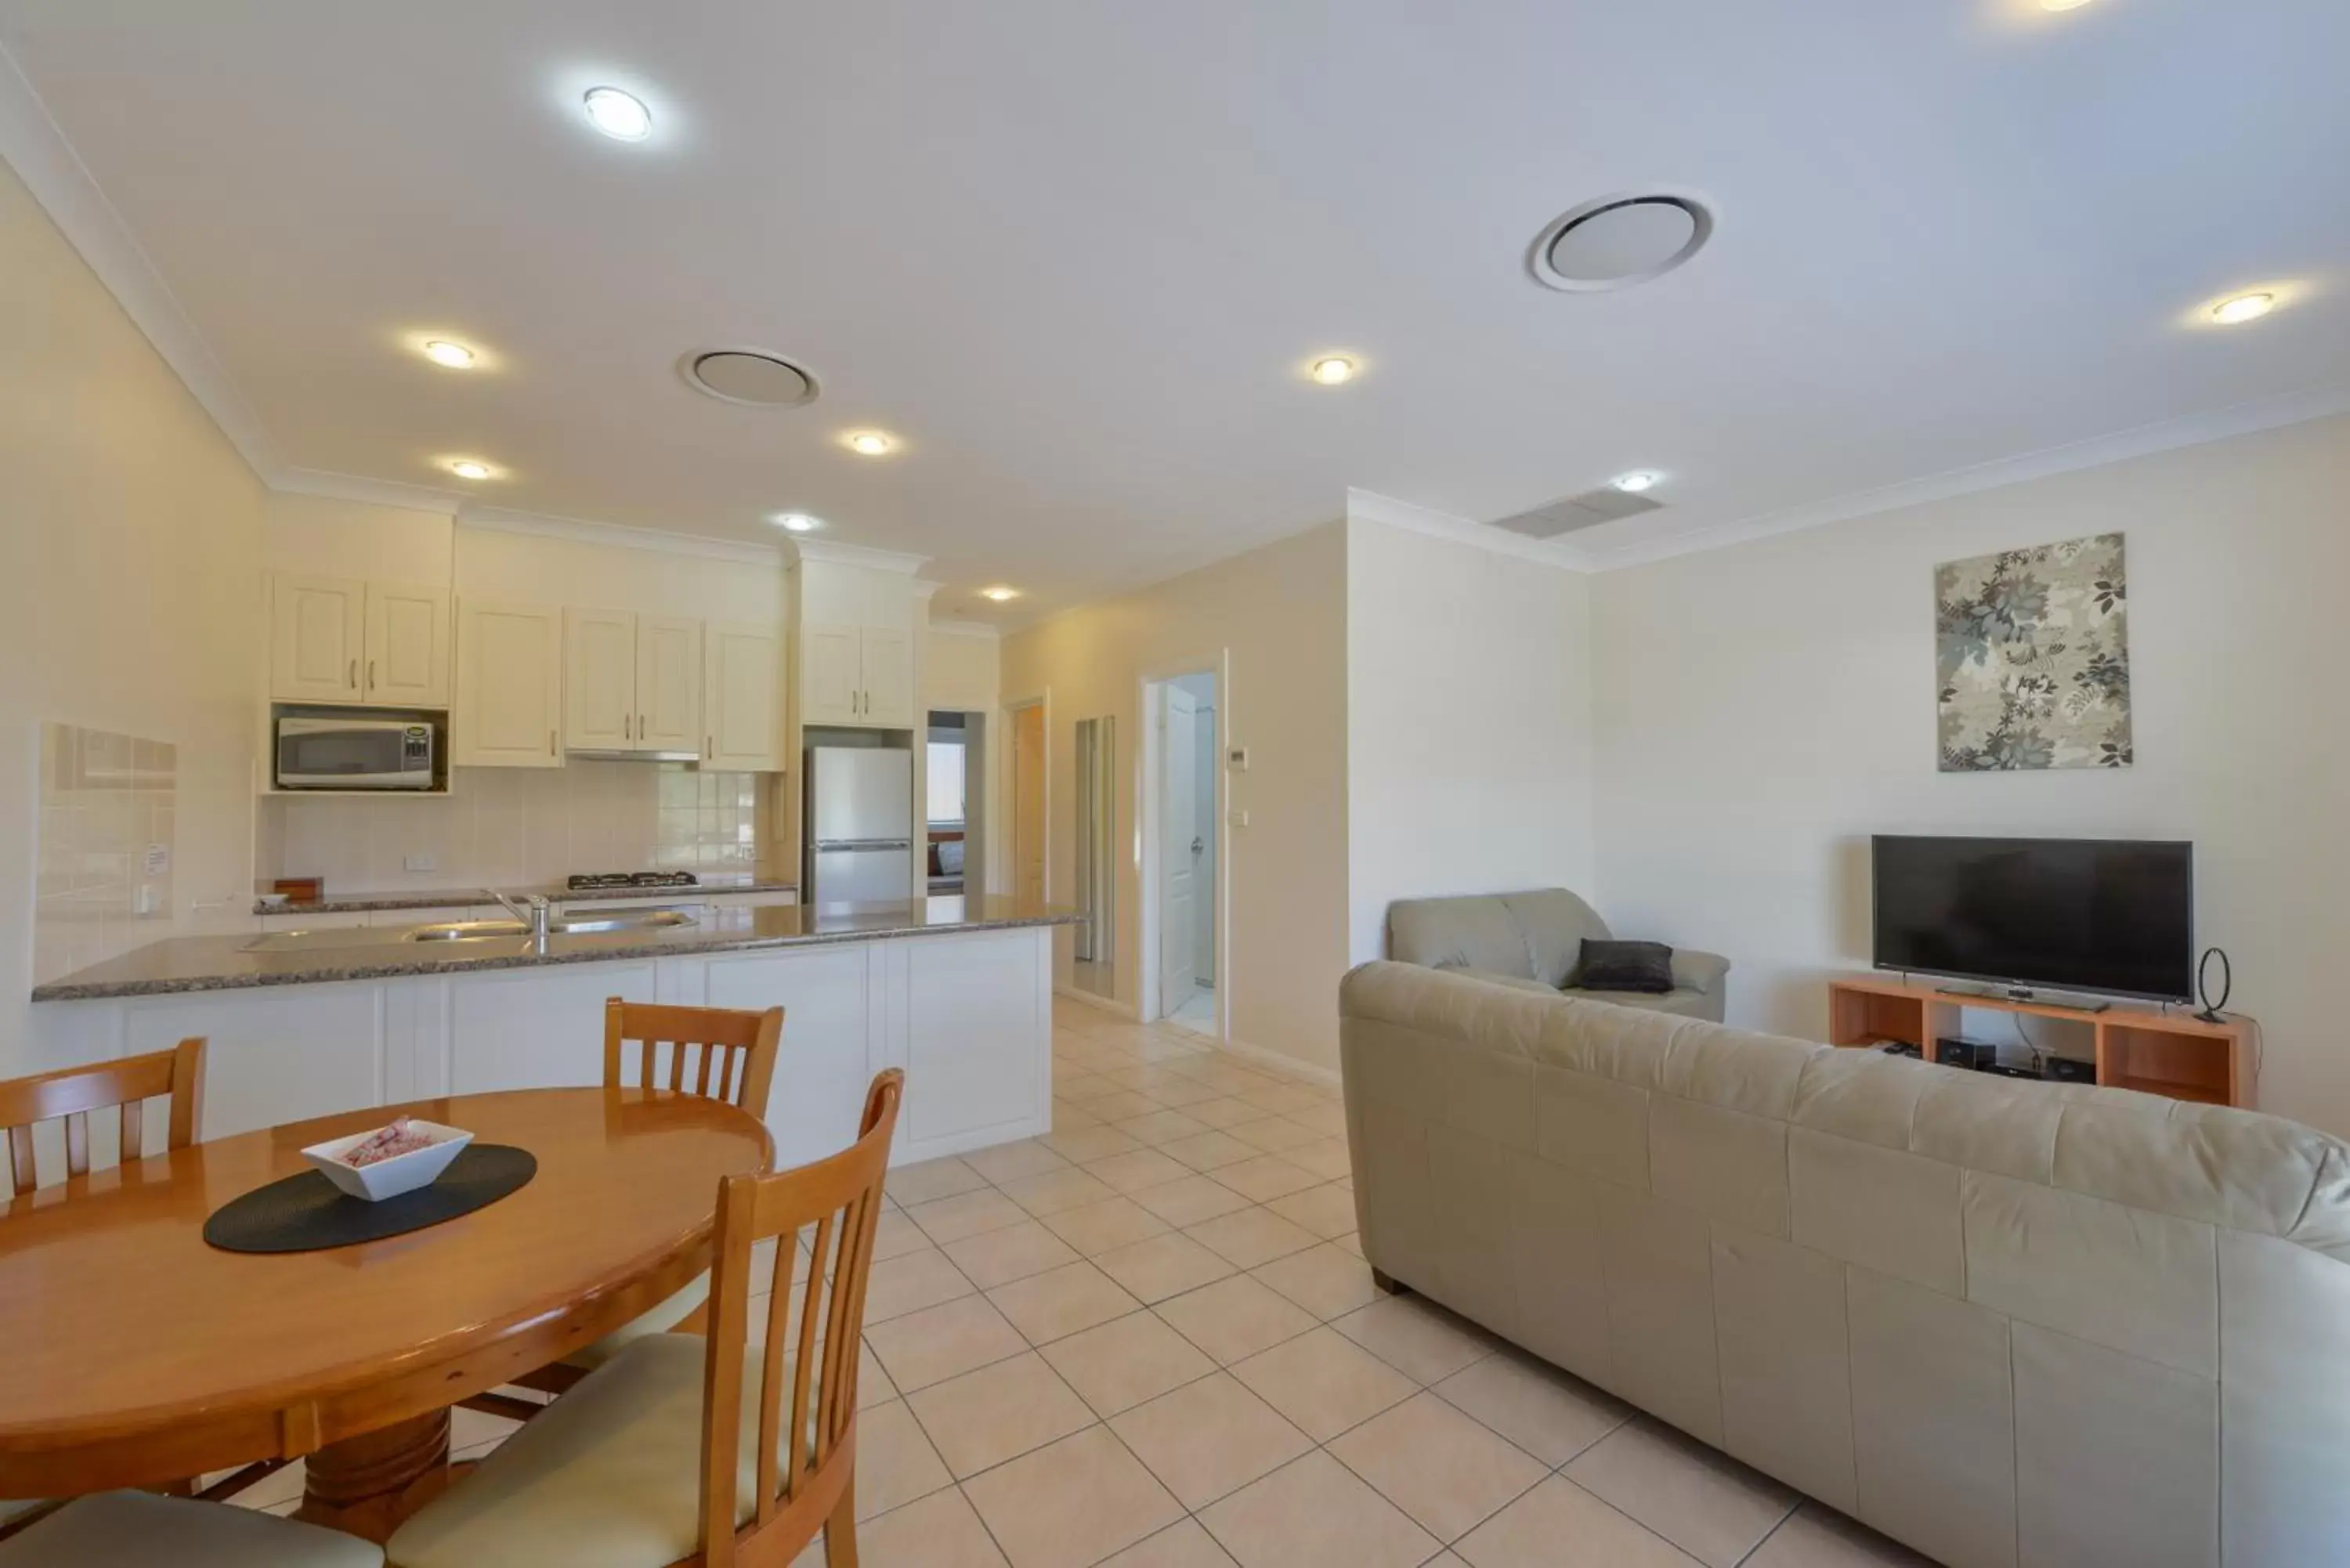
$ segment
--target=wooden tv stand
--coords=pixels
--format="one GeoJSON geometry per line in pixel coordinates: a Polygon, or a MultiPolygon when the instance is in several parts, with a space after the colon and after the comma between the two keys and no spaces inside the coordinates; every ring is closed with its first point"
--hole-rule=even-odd
{"type": "Polygon", "coordinates": [[[1918,1045],[1926,1060],[1933,1060],[1939,1037],[1960,1034],[1961,1008],[2024,1014],[2086,1024],[2094,1030],[2096,1084],[2204,1103],[2254,1109],[2256,1067],[2250,1021],[2231,1015],[2220,1023],[2203,1023],[2187,1014],[2118,1004],[2101,1011],[1991,995],[1954,994],[1930,984],[1875,976],[1858,976],[1829,981],[1829,1043],[1837,1046],[1867,1047],[1897,1041],[1918,1045]]]}

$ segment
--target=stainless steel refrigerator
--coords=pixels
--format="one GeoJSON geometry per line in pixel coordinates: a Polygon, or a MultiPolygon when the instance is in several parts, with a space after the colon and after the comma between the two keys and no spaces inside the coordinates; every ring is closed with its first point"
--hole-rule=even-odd
{"type": "Polygon", "coordinates": [[[905,903],[912,896],[912,753],[905,749],[816,747],[806,753],[805,867],[803,902],[821,908],[847,904],[905,903]]]}

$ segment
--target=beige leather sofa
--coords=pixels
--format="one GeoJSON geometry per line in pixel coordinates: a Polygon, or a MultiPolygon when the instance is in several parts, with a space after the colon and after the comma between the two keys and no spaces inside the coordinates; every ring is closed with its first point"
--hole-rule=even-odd
{"type": "MultiPolygon", "coordinates": [[[[1609,927],[1582,898],[1562,888],[1506,894],[1451,897],[1397,901],[1389,907],[1388,956],[1399,961],[1465,973],[1547,993],[1558,993],[1575,972],[1583,940],[1609,940],[1609,927]]],[[[1724,1017],[1729,960],[1714,953],[1676,949],[1672,962],[1673,991],[1664,994],[1566,990],[1566,994],[1719,1022],[1724,1017]]]]}
{"type": "Polygon", "coordinates": [[[1378,961],[1348,975],[1341,992],[1343,1071],[1363,1251],[1375,1270],[1953,1568],[2303,1568],[2350,1563],[2350,1145],[2282,1118],[2106,1089],[2020,1083],[1378,961]]]}

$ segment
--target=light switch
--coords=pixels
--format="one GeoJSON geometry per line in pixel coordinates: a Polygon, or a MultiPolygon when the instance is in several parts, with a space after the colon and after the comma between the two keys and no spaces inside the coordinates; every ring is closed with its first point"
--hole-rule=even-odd
{"type": "Polygon", "coordinates": [[[1234,746],[1228,750],[1228,767],[1230,771],[1243,773],[1248,772],[1250,764],[1250,750],[1244,746],[1234,746]]]}
{"type": "Polygon", "coordinates": [[[1246,828],[1249,825],[1249,813],[1243,808],[1234,808],[1228,813],[1228,822],[1231,826],[1238,828],[1246,828]]]}

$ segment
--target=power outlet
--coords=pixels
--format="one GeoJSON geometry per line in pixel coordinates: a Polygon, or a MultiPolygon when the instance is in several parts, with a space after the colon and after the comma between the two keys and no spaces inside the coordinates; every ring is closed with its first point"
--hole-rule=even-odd
{"type": "Polygon", "coordinates": [[[404,868],[410,872],[431,872],[437,869],[437,857],[430,854],[408,854],[403,857],[404,868]]]}

